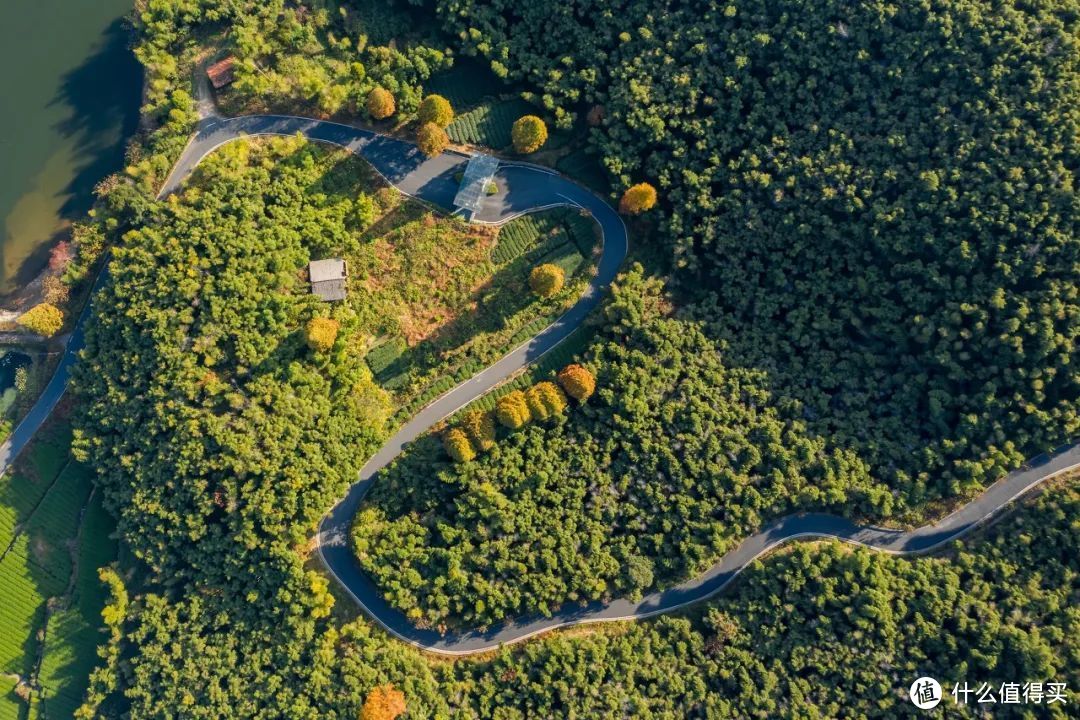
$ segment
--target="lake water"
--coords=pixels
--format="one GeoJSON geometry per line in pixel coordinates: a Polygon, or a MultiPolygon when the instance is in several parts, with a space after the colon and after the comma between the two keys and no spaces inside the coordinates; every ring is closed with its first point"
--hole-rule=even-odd
{"type": "Polygon", "coordinates": [[[0,11],[0,199],[0,294],[9,293],[34,277],[45,265],[50,245],[64,237],[70,221],[83,215],[91,204],[93,186],[106,175],[122,167],[124,140],[136,129],[141,92],[141,71],[129,49],[129,32],[121,20],[132,8],[133,0],[1,0],[0,11]]]}

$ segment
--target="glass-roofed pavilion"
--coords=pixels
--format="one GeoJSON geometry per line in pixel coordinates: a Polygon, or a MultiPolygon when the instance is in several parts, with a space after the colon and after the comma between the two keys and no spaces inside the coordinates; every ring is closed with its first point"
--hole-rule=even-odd
{"type": "Polygon", "coordinates": [[[487,194],[486,189],[491,182],[499,164],[499,160],[491,155],[477,154],[472,156],[466,168],[458,191],[453,202],[455,207],[467,211],[470,217],[479,210],[487,194]]]}

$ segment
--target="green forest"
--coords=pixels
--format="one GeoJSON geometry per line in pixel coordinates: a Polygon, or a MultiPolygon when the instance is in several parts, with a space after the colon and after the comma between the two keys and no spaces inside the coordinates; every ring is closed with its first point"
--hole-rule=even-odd
{"type": "Polygon", "coordinates": [[[659,218],[639,229],[671,251],[662,292],[631,273],[608,304],[600,336],[585,354],[602,387],[590,409],[555,427],[532,427],[470,465],[439,465],[439,455],[416,447],[385,475],[356,524],[357,556],[394,604],[422,624],[488,623],[527,612],[549,613],[565,602],[635,594],[695,575],[765,521],[798,509],[828,510],[868,520],[919,524],[1037,455],[1067,443],[1078,435],[1080,314],[1075,173],[1080,125],[1075,11],[1051,3],[997,14],[969,2],[952,6],[732,4],[701,18],[691,9],[629,2],[624,13],[604,13],[588,2],[570,4],[547,20],[546,6],[473,1],[435,5],[466,41],[464,51],[489,59],[497,73],[542,87],[544,104],[568,126],[602,108],[589,136],[618,188],[646,178],[660,186],[659,218]]]}
{"type": "MultiPolygon", "coordinates": [[[[434,91],[469,99],[446,139],[508,146],[518,117],[536,114],[551,132],[535,162],[572,169],[626,213],[633,259],[568,346],[414,443],[374,482],[351,530],[352,551],[391,604],[423,628],[473,628],[586,600],[632,597],[696,576],[773,517],[818,509],[869,522],[919,526],[972,497],[1007,471],[1080,436],[1080,304],[1076,177],[1080,136],[1080,5],[1077,0],[793,3],[787,0],[508,2],[504,0],[139,0],[132,15],[133,50],[147,70],[143,126],[128,151],[126,171],[100,183],[95,211],[77,230],[70,277],[86,281],[107,261],[108,279],[96,296],[71,394],[74,467],[93,472],[93,500],[115,517],[119,553],[98,551],[102,582],[68,613],[80,637],[89,634],[87,613],[103,604],[99,658],[76,718],[751,718],[916,717],[906,687],[921,674],[952,683],[1061,682],[1080,688],[1080,494],[1072,477],[1053,482],[1012,515],[931,557],[901,558],[837,543],[796,543],[752,564],[727,591],[686,611],[650,620],[561,631],[476,658],[435,658],[392,638],[359,609],[313,554],[316,526],[386,439],[419,408],[544,328],[585,288],[595,257],[591,219],[567,210],[520,218],[498,230],[466,224],[400,197],[359,158],[295,138],[233,143],[215,150],[175,196],[156,197],[197,123],[194,84],[208,61],[233,56],[237,79],[217,96],[222,113],[282,112],[341,120],[412,138],[415,109],[434,91]],[[308,291],[309,260],[346,257],[353,273],[347,302],[323,304],[308,291]],[[368,101],[377,87],[391,95],[392,117],[368,101]]],[[[994,708],[1003,717],[1065,717],[1076,713],[1071,703],[994,708]]],[[[63,643],[45,673],[63,675],[63,643]]],[[[38,612],[38,596],[26,591],[25,616],[38,612]]],[[[970,716],[946,697],[943,716],[970,716]]],[[[74,702],[58,679],[47,691],[74,702]]]]}
{"type": "MultiPolygon", "coordinates": [[[[676,720],[687,718],[917,717],[919,711],[898,701],[898,692],[919,674],[932,674],[950,693],[954,682],[994,687],[1017,680],[1077,683],[1080,628],[1076,599],[1080,496],[1074,486],[1056,484],[1043,496],[981,537],[955,545],[945,557],[908,560],[829,542],[797,546],[753,565],[730,591],[684,615],[550,636],[476,660],[426,660],[421,653],[388,638],[363,618],[332,624],[298,608],[279,617],[261,616],[257,607],[202,593],[173,601],[159,592],[146,592],[130,605],[116,665],[116,691],[100,709],[105,717],[121,707],[133,717],[238,717],[357,718],[362,697],[373,687],[390,682],[405,694],[408,718],[476,717],[509,720],[625,717],[676,720]]],[[[995,706],[995,717],[1071,717],[1071,705],[995,706]]],[[[945,702],[943,717],[970,717],[970,710],[945,702]]]]}
{"type": "Polygon", "coordinates": [[[354,525],[354,540],[363,569],[378,582],[388,599],[420,623],[433,626],[456,620],[470,627],[534,612],[549,613],[565,602],[640,595],[645,590],[699,574],[768,519],[805,506],[865,514],[888,514],[894,497],[853,453],[838,449],[810,432],[795,412],[775,409],[762,373],[725,365],[723,355],[697,322],[667,316],[659,282],[644,278],[638,265],[616,286],[604,311],[605,323],[585,355],[597,378],[596,396],[552,425],[536,423],[501,439],[492,451],[465,465],[452,464],[434,442],[411,449],[378,480],[354,525]]]}
{"type": "Polygon", "coordinates": [[[906,505],[971,492],[1029,457],[1074,437],[1080,429],[1076,364],[1080,317],[1075,273],[1078,261],[1076,177],[1080,116],[1076,2],[1040,1],[1007,8],[969,0],[938,2],[795,3],[761,0],[725,4],[624,2],[616,13],[604,2],[579,0],[558,6],[497,0],[434,0],[441,19],[464,40],[464,52],[480,54],[509,78],[528,81],[563,125],[596,106],[604,119],[590,131],[592,141],[619,187],[646,179],[660,187],[662,213],[654,239],[670,248],[676,284],[694,295],[696,314],[711,336],[727,345],[731,363],[763,371],[776,397],[795,403],[811,430],[857,453],[906,505]]]}

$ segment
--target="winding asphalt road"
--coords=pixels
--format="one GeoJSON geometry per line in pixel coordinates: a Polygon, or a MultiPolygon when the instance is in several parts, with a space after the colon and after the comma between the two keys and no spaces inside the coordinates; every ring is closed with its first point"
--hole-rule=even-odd
{"type": "MultiPolygon", "coordinates": [[[[974,500],[938,522],[908,532],[858,525],[841,517],[812,513],[791,515],[773,522],[729,552],[703,575],[635,602],[624,599],[565,606],[549,617],[532,615],[484,630],[440,633],[414,627],[401,612],[389,606],[355,560],[348,542],[350,523],[379,471],[432,426],[538,359],[572,332],[596,305],[619,269],[627,250],[627,234],[621,219],[609,205],[589,191],[551,171],[530,165],[504,164],[497,173],[498,193],[488,198],[473,221],[498,224],[525,213],[556,206],[575,206],[588,211],[601,227],[604,248],[595,277],[578,302],[555,323],[471,379],[447,392],[414,416],[367,463],[346,496],[323,519],[317,539],[319,552],[329,570],[371,617],[393,635],[427,651],[449,655],[465,655],[488,651],[561,627],[584,623],[639,619],[667,612],[701,601],[720,591],[756,558],[783,543],[799,538],[834,538],[895,554],[925,553],[971,531],[1021,495],[1048,479],[1080,467],[1080,443],[1036,459],[992,485],[974,500]]],[[[224,143],[254,135],[303,135],[310,139],[342,146],[369,161],[391,184],[404,193],[447,210],[458,187],[453,175],[467,164],[468,156],[451,152],[427,160],[412,144],[346,125],[286,116],[251,116],[236,118],[206,117],[162,188],[162,195],[176,191],[203,158],[224,143]]],[[[59,369],[35,407],[0,450],[0,470],[4,470],[44,420],[65,389],[69,371],[81,345],[85,310],[59,369]]]]}

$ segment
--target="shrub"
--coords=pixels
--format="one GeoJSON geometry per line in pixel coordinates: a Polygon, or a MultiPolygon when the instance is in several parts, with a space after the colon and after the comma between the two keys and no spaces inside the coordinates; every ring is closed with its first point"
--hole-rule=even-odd
{"type": "Polygon", "coordinates": [[[50,303],[44,302],[35,306],[18,318],[18,324],[39,335],[50,337],[56,334],[62,328],[64,317],[62,311],[50,303]]]}
{"type": "Polygon", "coordinates": [[[523,154],[535,152],[545,143],[548,137],[548,132],[545,124],[542,119],[534,115],[527,115],[518,119],[512,126],[511,135],[513,145],[516,151],[523,154]]]}
{"type": "Polygon", "coordinates": [[[361,191],[353,205],[353,219],[357,225],[361,230],[366,230],[374,223],[378,213],[378,209],[374,200],[369,194],[362,192],[361,191]]]}
{"type": "Polygon", "coordinates": [[[471,411],[464,416],[459,424],[460,428],[468,437],[477,451],[482,452],[489,450],[495,443],[496,426],[494,419],[490,413],[482,411],[471,411]]]}
{"type": "Polygon", "coordinates": [[[518,390],[514,390],[497,401],[495,411],[498,421],[507,428],[514,430],[521,428],[531,420],[528,404],[524,393],[518,390]]]}
{"type": "Polygon", "coordinates": [[[68,241],[59,241],[50,251],[48,265],[49,269],[54,272],[61,273],[67,268],[74,256],[74,251],[71,245],[68,241]]]}
{"type": "Polygon", "coordinates": [[[359,720],[395,720],[406,711],[405,695],[391,684],[387,684],[375,687],[366,697],[359,715],[359,720]]]}
{"type": "Polygon", "coordinates": [[[57,306],[65,304],[69,300],[70,292],[69,286],[59,277],[55,275],[47,275],[42,279],[43,298],[44,302],[57,306]]]}
{"type": "Polygon", "coordinates": [[[579,364],[570,364],[558,373],[558,381],[566,393],[580,402],[587,400],[595,392],[595,378],[589,370],[579,364]]]}
{"type": "Polygon", "coordinates": [[[453,428],[444,433],[442,439],[444,447],[448,455],[456,462],[462,463],[472,461],[476,456],[476,452],[465,432],[457,428],[453,428]]]}
{"type": "Polygon", "coordinates": [[[441,128],[447,127],[454,118],[454,112],[448,100],[440,95],[432,94],[424,98],[418,107],[418,118],[421,123],[431,123],[441,128]]]}
{"type": "Polygon", "coordinates": [[[316,317],[309,320],[305,328],[305,339],[309,347],[316,352],[327,352],[332,348],[339,332],[340,324],[334,319],[323,317],[316,317]]]}
{"type": "Polygon", "coordinates": [[[391,93],[382,87],[375,87],[369,94],[367,98],[366,105],[368,112],[374,120],[379,120],[386,119],[395,113],[396,109],[395,99],[391,93]]]}
{"type": "Polygon", "coordinates": [[[528,407],[533,418],[540,420],[547,420],[560,414],[567,408],[567,401],[564,392],[555,383],[544,381],[528,389],[525,394],[528,407]]]}
{"type": "Polygon", "coordinates": [[[432,157],[439,154],[449,145],[449,138],[444,130],[436,124],[428,122],[421,126],[417,133],[417,145],[421,151],[428,157],[432,157]]]}
{"type": "Polygon", "coordinates": [[[654,187],[648,183],[643,182],[632,186],[625,191],[620,201],[620,213],[635,215],[646,211],[655,206],[657,199],[657,193],[654,187]]]}
{"type": "Polygon", "coordinates": [[[543,298],[551,297],[561,290],[565,281],[565,274],[561,267],[549,263],[537,266],[530,272],[529,283],[532,290],[539,296],[543,298]]]}

